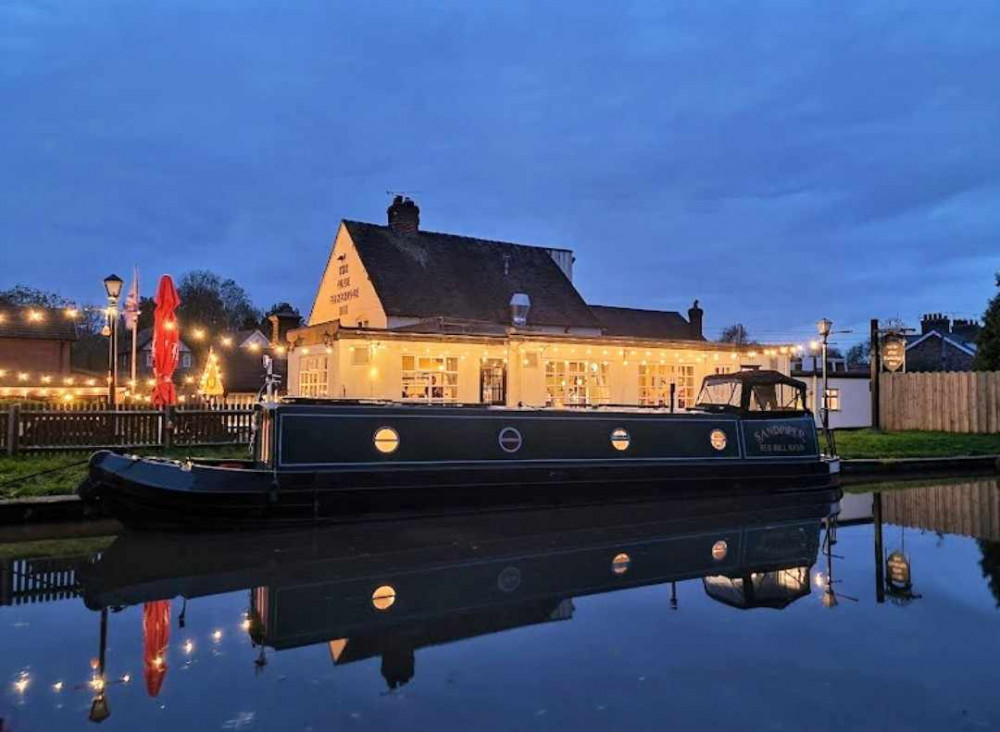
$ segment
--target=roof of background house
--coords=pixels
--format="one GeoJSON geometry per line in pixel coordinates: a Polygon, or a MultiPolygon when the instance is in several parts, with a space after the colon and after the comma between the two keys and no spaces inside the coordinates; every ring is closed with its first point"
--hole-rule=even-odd
{"type": "Polygon", "coordinates": [[[606,306],[591,305],[590,309],[597,319],[606,335],[667,340],[704,340],[704,337],[692,338],[691,325],[678,311],[662,311],[606,306]]]}
{"type": "MultiPolygon", "coordinates": [[[[849,369],[851,370],[828,371],[828,379],[832,380],[848,378],[849,379],[870,379],[870,369],[849,369]]],[[[814,370],[802,369],[791,369],[790,376],[797,378],[803,378],[822,377],[822,373],[821,369],[814,370]]]]}
{"type": "MultiPolygon", "coordinates": [[[[246,348],[234,348],[216,351],[223,384],[226,393],[256,393],[263,386],[266,373],[263,363],[263,355],[271,349],[250,350],[246,348]]],[[[286,389],[287,359],[281,358],[273,358],[273,373],[281,376],[280,390],[286,389]]]]}
{"type": "Polygon", "coordinates": [[[511,320],[509,304],[512,294],[521,292],[530,296],[531,304],[527,324],[598,328],[597,320],[572,284],[545,248],[424,231],[408,234],[397,233],[388,226],[346,220],[342,224],[347,228],[387,315],[426,318],[439,317],[507,323],[511,320]]]}
{"type": "Polygon", "coordinates": [[[64,308],[23,307],[8,307],[0,306],[0,338],[22,338],[73,341],[78,338],[76,321],[67,317],[64,308]],[[30,320],[29,312],[37,312],[42,314],[41,320],[30,320]]]}
{"type": "Polygon", "coordinates": [[[951,334],[943,334],[936,330],[932,330],[922,335],[909,335],[905,337],[907,342],[906,347],[906,351],[932,337],[936,337],[941,339],[945,342],[971,356],[975,356],[977,348],[976,343],[962,341],[956,338],[951,334]]]}
{"type": "Polygon", "coordinates": [[[249,328],[251,329],[246,329],[235,331],[232,335],[235,344],[241,345],[249,338],[258,333],[264,341],[268,341],[267,336],[258,328],[249,328]]]}
{"type": "MultiPolygon", "coordinates": [[[[121,327],[118,333],[118,353],[130,353],[132,348],[132,338],[130,333],[127,328],[121,327]]],[[[136,346],[137,350],[144,350],[148,345],[151,349],[151,342],[153,338],[153,328],[145,328],[137,331],[137,339],[136,346]]],[[[191,350],[184,341],[183,337],[179,337],[179,349],[181,352],[191,350]]]]}

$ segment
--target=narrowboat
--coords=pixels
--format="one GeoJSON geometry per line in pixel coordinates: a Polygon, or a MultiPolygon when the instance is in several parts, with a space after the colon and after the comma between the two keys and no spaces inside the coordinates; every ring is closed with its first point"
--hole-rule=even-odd
{"type": "Polygon", "coordinates": [[[290,398],[258,405],[251,456],[244,460],[169,460],[100,451],[91,458],[89,476],[79,489],[81,496],[132,527],[233,528],[387,517],[399,513],[439,514],[455,511],[699,494],[708,491],[823,489],[838,483],[839,461],[821,454],[813,417],[806,407],[805,384],[773,371],[747,371],[705,377],[696,406],[680,414],[667,407],[644,408],[608,405],[571,409],[420,404],[290,398]]]}

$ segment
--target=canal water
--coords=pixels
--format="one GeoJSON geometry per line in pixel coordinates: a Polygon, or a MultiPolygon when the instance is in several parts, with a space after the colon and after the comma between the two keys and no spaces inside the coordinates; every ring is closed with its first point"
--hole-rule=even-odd
{"type": "Polygon", "coordinates": [[[722,498],[463,517],[269,534],[204,537],[142,534],[0,545],[0,731],[87,729],[98,720],[106,730],[444,730],[851,729],[1000,730],[1000,489],[995,479],[971,479],[851,490],[839,504],[799,496],[722,498]]]}

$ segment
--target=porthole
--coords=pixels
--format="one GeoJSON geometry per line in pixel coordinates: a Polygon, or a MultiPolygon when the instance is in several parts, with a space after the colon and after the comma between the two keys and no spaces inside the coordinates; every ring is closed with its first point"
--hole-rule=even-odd
{"type": "Polygon", "coordinates": [[[399,445],[399,435],[395,430],[389,427],[381,427],[374,433],[374,445],[377,450],[384,454],[389,454],[395,452],[399,445]]]}
{"type": "Polygon", "coordinates": [[[612,572],[616,575],[623,575],[628,571],[631,561],[630,556],[626,553],[622,552],[614,556],[612,563],[612,572]]]}
{"type": "Polygon", "coordinates": [[[610,438],[612,446],[617,450],[622,451],[627,450],[630,444],[630,436],[627,430],[623,428],[616,428],[611,433],[610,438]]]}
{"type": "Polygon", "coordinates": [[[718,428],[711,431],[710,436],[710,442],[713,448],[718,451],[721,451],[725,449],[727,444],[727,437],[725,432],[721,429],[718,428]]]}
{"type": "Polygon", "coordinates": [[[515,453],[520,450],[523,442],[521,433],[516,428],[510,427],[505,427],[500,432],[498,438],[498,442],[501,448],[506,452],[510,454],[515,453]]]}
{"type": "Polygon", "coordinates": [[[392,606],[396,600],[396,590],[391,586],[386,585],[378,587],[373,593],[371,600],[373,607],[381,612],[387,610],[392,606]]]}
{"type": "Polygon", "coordinates": [[[723,540],[719,540],[713,544],[711,551],[713,559],[717,561],[721,561],[727,556],[728,550],[728,546],[727,542],[723,540]]]}
{"type": "Polygon", "coordinates": [[[514,592],[518,588],[521,583],[522,576],[519,569],[512,566],[508,566],[499,573],[497,581],[497,585],[500,590],[506,593],[514,592]]]}

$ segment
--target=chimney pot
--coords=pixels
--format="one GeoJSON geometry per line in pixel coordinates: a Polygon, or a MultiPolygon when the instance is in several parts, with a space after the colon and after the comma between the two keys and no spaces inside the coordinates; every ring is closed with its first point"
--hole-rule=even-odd
{"type": "Polygon", "coordinates": [[[388,225],[395,232],[401,234],[416,234],[419,230],[419,217],[420,209],[410,198],[400,195],[394,197],[392,204],[387,209],[388,225]]]}

